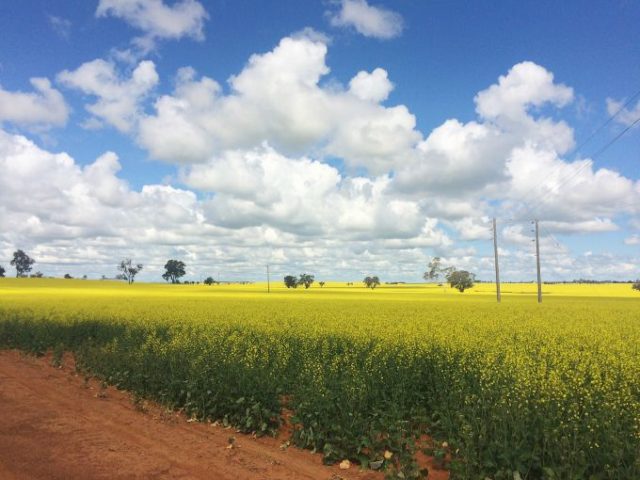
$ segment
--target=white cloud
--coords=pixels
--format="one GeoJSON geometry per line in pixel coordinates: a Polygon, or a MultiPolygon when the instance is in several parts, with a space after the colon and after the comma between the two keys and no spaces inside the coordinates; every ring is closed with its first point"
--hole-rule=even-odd
{"type": "Polygon", "coordinates": [[[255,265],[271,260],[286,273],[307,270],[333,278],[336,271],[344,278],[368,269],[384,274],[406,271],[409,258],[422,257],[422,252],[404,253],[407,249],[451,243],[434,219],[424,219],[415,203],[387,197],[386,190],[388,179],[344,178],[332,167],[312,160],[286,158],[267,146],[254,151],[230,153],[212,164],[194,166],[194,171],[185,173],[185,181],[198,181],[201,189],[215,188],[217,193],[200,201],[194,192],[165,185],[146,185],[136,191],[118,176],[120,165],[118,157],[109,151],[82,168],[68,154],[47,152],[22,136],[0,132],[0,168],[5,172],[0,181],[0,258],[9,258],[13,248],[24,248],[38,260],[37,268],[47,274],[82,273],[114,275],[118,259],[130,256],[146,265],[142,278],[158,280],[162,265],[171,257],[187,258],[192,275],[212,274],[213,265],[225,265],[225,278],[256,278],[255,265]],[[226,184],[222,176],[232,166],[233,180],[226,184]],[[405,245],[399,240],[412,237],[405,245]],[[386,254],[388,248],[397,253],[386,254]]]}
{"type": "Polygon", "coordinates": [[[635,234],[628,237],[624,240],[624,242],[626,245],[630,245],[632,246],[636,245],[640,245],[640,235],[635,234]]]}
{"type": "Polygon", "coordinates": [[[459,233],[459,237],[464,240],[487,240],[492,238],[492,233],[490,219],[486,217],[467,217],[462,219],[451,222],[452,224],[459,233]]]}
{"type": "Polygon", "coordinates": [[[325,62],[327,47],[325,43],[305,36],[285,37],[273,51],[252,56],[243,70],[229,80],[232,92],[224,96],[218,83],[207,77],[197,78],[192,68],[179,71],[175,92],[158,98],[155,104],[155,115],[145,116],[141,121],[138,141],[154,158],[172,162],[193,163],[202,162],[229,149],[251,149],[267,141],[276,149],[288,155],[315,154],[341,157],[349,167],[364,167],[374,174],[388,172],[407,157],[422,136],[415,129],[415,118],[404,105],[386,108],[378,103],[392,88],[382,68],[370,74],[362,72],[357,76],[352,90],[320,85],[320,79],[330,71],[325,62]]]}
{"type": "Polygon", "coordinates": [[[294,234],[347,239],[405,239],[419,237],[423,243],[431,232],[429,240],[437,244],[444,239],[432,221],[428,230],[424,230],[425,218],[418,203],[389,196],[387,190],[389,179],[385,177],[370,179],[362,177],[343,177],[335,168],[323,163],[305,158],[294,159],[283,156],[267,145],[250,151],[231,151],[204,164],[195,165],[184,169],[181,176],[183,182],[197,190],[215,192],[215,196],[206,203],[207,217],[215,224],[231,228],[266,225],[294,234]]]}
{"type": "Polygon", "coordinates": [[[449,119],[430,133],[427,138],[418,145],[414,155],[397,171],[397,187],[399,191],[410,192],[429,190],[439,194],[465,198],[490,187],[503,184],[508,178],[506,163],[513,149],[528,144],[560,153],[566,153],[574,144],[572,129],[564,122],[536,116],[532,109],[548,104],[563,106],[572,99],[572,89],[554,83],[552,74],[541,67],[530,62],[524,62],[514,66],[506,76],[500,76],[498,83],[482,91],[475,97],[476,109],[480,116],[479,121],[472,121],[465,124],[456,119],[449,119]]]}
{"type": "Polygon", "coordinates": [[[606,101],[607,111],[610,116],[616,115],[615,121],[626,126],[630,126],[640,119],[640,101],[637,102],[634,108],[629,109],[624,106],[624,102],[615,100],[607,97],[606,101]]]}
{"type": "MultiPolygon", "coordinates": [[[[175,91],[156,100],[156,113],[142,118],[138,140],[155,158],[178,164],[203,164],[187,170],[192,187],[203,188],[202,182],[216,180],[206,188],[217,193],[208,211],[227,225],[274,224],[293,231],[327,231],[318,212],[302,216],[276,197],[273,204],[253,203],[240,192],[224,191],[237,183],[269,192],[265,185],[270,183],[268,169],[252,169],[250,175],[237,182],[231,171],[246,173],[246,165],[230,162],[229,150],[241,157],[266,142],[292,162],[301,161],[312,171],[321,166],[325,158],[338,157],[349,167],[365,167],[367,174],[387,176],[384,189],[388,200],[406,202],[420,214],[447,220],[463,240],[486,238],[487,234],[474,220],[490,213],[488,200],[505,203],[507,213],[522,217],[524,204],[536,203],[536,212],[555,232],[601,232],[616,228],[614,217],[639,195],[639,185],[608,169],[594,170],[587,159],[569,163],[561,157],[573,146],[573,131],[566,123],[541,116],[538,111],[549,104],[561,108],[574,98],[571,88],[554,82],[552,73],[528,61],[516,65],[495,84],[475,96],[479,119],[465,124],[452,118],[433,130],[425,140],[415,128],[415,118],[404,105],[385,107],[380,104],[393,88],[384,69],[356,73],[346,90],[334,83],[325,87],[319,82],[330,71],[325,63],[327,45],[303,35],[284,38],[272,52],[252,56],[244,70],[230,79],[231,93],[224,95],[219,84],[208,77],[197,78],[193,68],[179,70],[175,91]],[[559,191],[553,190],[566,178],[572,180],[559,191]],[[545,202],[538,202],[541,193],[545,202]]],[[[372,231],[377,223],[355,202],[348,217],[352,227],[362,224],[365,231],[372,231]]],[[[339,188],[362,181],[348,177],[341,178],[339,188]]],[[[316,202],[331,197],[330,191],[322,191],[316,202]]],[[[407,222],[413,235],[422,224],[407,222]]]]}
{"type": "Polygon", "coordinates": [[[595,233],[616,231],[620,228],[609,218],[593,218],[595,219],[580,221],[544,221],[543,226],[549,231],[561,233],[595,233]]]}
{"type": "Polygon", "coordinates": [[[70,36],[71,28],[72,24],[71,21],[65,18],[53,15],[49,15],[48,18],[49,23],[54,32],[63,39],[68,40],[70,36]]]}
{"type": "Polygon", "coordinates": [[[38,147],[24,137],[0,131],[0,168],[6,173],[0,179],[0,238],[13,245],[46,245],[51,253],[61,244],[86,248],[103,244],[102,255],[108,250],[134,248],[144,245],[188,244],[194,236],[211,238],[216,232],[215,227],[206,225],[196,195],[192,192],[163,185],[146,185],[139,191],[132,190],[127,183],[117,176],[120,166],[118,158],[113,152],[105,153],[89,165],[81,167],[66,153],[52,153],[38,147]]]}
{"type": "Polygon", "coordinates": [[[381,68],[377,68],[372,72],[361,71],[349,81],[349,91],[362,100],[369,100],[377,103],[386,100],[395,86],[389,81],[387,72],[381,68]]]}
{"type": "Polygon", "coordinates": [[[204,23],[209,18],[206,11],[200,2],[193,0],[180,0],[168,5],[162,0],[100,0],[96,13],[97,17],[111,16],[122,19],[134,27],[142,31],[144,35],[140,37],[136,37],[133,42],[135,47],[144,55],[155,47],[156,39],[177,39],[188,37],[197,40],[204,40],[204,23]]]}
{"type": "Polygon", "coordinates": [[[14,92],[3,89],[0,85],[0,122],[10,122],[20,126],[32,126],[38,128],[49,128],[53,126],[62,126],[66,124],[69,113],[69,109],[61,93],[53,87],[47,78],[31,78],[30,81],[36,92],[14,92]]]}
{"type": "Polygon", "coordinates": [[[483,118],[492,120],[507,119],[514,121],[520,121],[527,120],[527,110],[531,107],[538,107],[548,103],[561,107],[566,105],[573,100],[573,93],[572,89],[562,84],[555,84],[553,74],[542,67],[532,62],[523,62],[512,67],[506,76],[500,76],[498,83],[479,93],[475,99],[477,112],[483,118]]]}
{"type": "Polygon", "coordinates": [[[508,196],[516,204],[524,202],[524,213],[522,208],[515,210],[530,216],[534,215],[546,221],[549,229],[557,231],[578,231],[589,232],[610,231],[616,228],[611,220],[615,215],[626,212],[633,213],[640,200],[640,182],[631,180],[611,170],[604,168],[594,170],[592,161],[587,159],[568,162],[559,158],[555,152],[534,149],[531,145],[514,150],[507,163],[507,170],[511,178],[508,196]]]}
{"type": "Polygon", "coordinates": [[[361,34],[367,37],[372,37],[382,39],[388,39],[396,37],[402,33],[403,27],[403,19],[399,14],[390,10],[380,7],[369,5],[366,0],[342,0],[340,10],[331,15],[330,20],[332,25],[338,27],[353,27],[361,34]]]}
{"type": "MultiPolygon", "coordinates": [[[[141,112],[141,103],[158,82],[159,78],[153,62],[149,61],[141,61],[132,72],[130,78],[126,78],[117,71],[115,64],[101,59],[97,59],[83,64],[73,71],[64,70],[58,74],[57,80],[68,88],[72,88],[97,98],[95,102],[85,106],[88,111],[100,120],[108,123],[122,132],[131,132],[141,112]]],[[[95,119],[84,123],[90,128],[95,128],[99,126],[95,119]]]]}
{"type": "MultiPolygon", "coordinates": [[[[120,163],[116,154],[109,151],[84,168],[65,153],[53,154],[23,138],[0,131],[0,166],[6,174],[0,186],[0,256],[18,244],[33,247],[41,259],[60,264],[107,265],[120,256],[141,256],[149,265],[148,275],[155,275],[170,255],[188,259],[196,272],[222,263],[239,275],[255,275],[255,266],[272,260],[287,273],[309,270],[330,277],[375,273],[419,277],[433,251],[460,267],[491,273],[491,259],[465,242],[488,242],[491,234],[487,220],[497,212],[520,223],[537,215],[546,231],[568,234],[613,231],[622,213],[637,217],[640,183],[611,170],[596,167],[590,159],[566,160],[574,142],[571,126],[545,115],[572,102],[573,92],[542,67],[527,61],[516,65],[475,98],[478,118],[465,123],[450,118],[425,136],[416,129],[416,119],[405,105],[383,106],[394,86],[384,68],[357,72],[346,85],[328,76],[327,39],[307,30],[283,39],[272,51],[252,56],[242,70],[228,80],[229,89],[189,67],[178,70],[173,91],[155,99],[152,112],[145,109],[159,80],[154,63],[144,60],[124,74],[115,64],[98,59],[59,74],[59,82],[95,98],[85,107],[92,115],[81,124],[90,130],[109,124],[131,136],[156,159],[176,165],[182,187],[150,184],[134,190],[119,176],[120,163]],[[345,168],[336,168],[335,157],[344,162],[345,168]]],[[[546,236],[543,240],[546,274],[572,276],[597,271],[546,236]]],[[[510,247],[504,275],[519,278],[531,265],[531,240],[522,229],[506,228],[501,239],[510,247]]],[[[631,266],[638,259],[617,257],[609,262],[631,266]]]]}

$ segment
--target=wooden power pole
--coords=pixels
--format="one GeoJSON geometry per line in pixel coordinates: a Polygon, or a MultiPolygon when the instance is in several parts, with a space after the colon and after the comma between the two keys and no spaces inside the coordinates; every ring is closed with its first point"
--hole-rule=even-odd
{"type": "Polygon", "coordinates": [[[501,292],[500,285],[499,266],[498,249],[497,238],[497,233],[496,220],[494,216],[493,221],[493,232],[494,254],[495,270],[496,284],[496,288],[497,302],[500,303],[501,301],[501,292]]]}
{"type": "Polygon", "coordinates": [[[535,225],[535,235],[536,253],[537,275],[537,291],[538,303],[542,303],[542,294],[541,279],[540,260],[539,237],[539,230],[538,221],[537,219],[534,221],[535,225]]]}

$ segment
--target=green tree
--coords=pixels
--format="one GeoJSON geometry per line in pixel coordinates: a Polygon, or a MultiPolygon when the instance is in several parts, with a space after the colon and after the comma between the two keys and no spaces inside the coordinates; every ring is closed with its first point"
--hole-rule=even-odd
{"type": "Polygon", "coordinates": [[[64,276],[64,279],[73,279],[73,278],[70,274],[66,273],[64,276]]]}
{"type": "Polygon", "coordinates": [[[298,280],[298,285],[303,285],[307,290],[314,282],[314,277],[315,276],[304,273],[302,274],[301,274],[298,280]]]}
{"type": "Polygon", "coordinates": [[[320,281],[319,284],[321,288],[324,287],[325,283],[324,281],[320,281]]]}
{"type": "Polygon", "coordinates": [[[367,288],[375,289],[376,287],[380,285],[380,280],[378,276],[368,276],[364,278],[363,282],[367,288]]]}
{"type": "Polygon", "coordinates": [[[185,263],[181,261],[171,259],[173,260],[168,260],[164,267],[166,271],[162,276],[165,281],[169,281],[173,284],[179,283],[179,279],[185,275],[186,273],[185,269],[186,267],[185,263]]]}
{"type": "Polygon", "coordinates": [[[35,260],[28,256],[23,250],[19,249],[13,253],[13,258],[10,263],[16,270],[16,277],[26,276],[31,270],[35,260]]]}
{"type": "Polygon", "coordinates": [[[298,284],[297,278],[291,275],[288,275],[284,277],[284,283],[287,288],[297,288],[298,284]]]}
{"type": "Polygon", "coordinates": [[[447,274],[446,278],[451,287],[455,288],[461,292],[474,286],[475,279],[475,275],[467,271],[463,270],[452,270],[447,274]]]}
{"type": "Polygon", "coordinates": [[[6,271],[4,267],[0,266],[0,278],[5,277],[5,273],[6,271]]]}
{"type": "Polygon", "coordinates": [[[133,283],[136,275],[142,270],[143,266],[142,264],[138,264],[134,265],[131,259],[125,259],[120,262],[117,268],[121,273],[116,278],[125,280],[129,284],[133,283]]]}
{"type": "Polygon", "coordinates": [[[634,282],[632,286],[632,289],[640,291],[640,279],[634,282]]]}
{"type": "Polygon", "coordinates": [[[204,284],[209,285],[209,286],[217,282],[212,278],[214,277],[209,276],[204,280],[204,284]]]}

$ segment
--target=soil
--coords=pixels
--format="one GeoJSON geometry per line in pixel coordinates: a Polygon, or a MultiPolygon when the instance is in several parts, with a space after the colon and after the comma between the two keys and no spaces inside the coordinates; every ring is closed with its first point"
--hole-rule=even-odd
{"type": "MultiPolygon", "coordinates": [[[[134,401],[129,394],[84,378],[76,373],[72,356],[65,355],[61,367],[53,367],[50,356],[38,358],[27,356],[15,351],[0,351],[0,480],[136,479],[297,480],[309,479],[314,480],[382,480],[385,476],[381,472],[361,471],[354,465],[347,470],[323,465],[321,455],[287,446],[285,433],[273,438],[258,438],[216,425],[189,421],[184,415],[166,410],[150,402],[134,401]]],[[[446,479],[446,472],[440,471],[428,479],[446,479]]]]}

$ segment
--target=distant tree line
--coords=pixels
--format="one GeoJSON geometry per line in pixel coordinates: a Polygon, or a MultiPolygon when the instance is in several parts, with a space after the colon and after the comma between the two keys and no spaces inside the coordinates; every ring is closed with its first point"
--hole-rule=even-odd
{"type": "MultiPolygon", "coordinates": [[[[442,276],[450,286],[462,292],[473,287],[475,283],[479,283],[474,274],[465,270],[459,270],[452,266],[444,266],[441,257],[433,257],[427,266],[427,270],[423,275],[424,280],[438,282],[442,276]]],[[[13,257],[9,264],[16,269],[16,278],[24,277],[43,278],[43,273],[39,272],[29,275],[36,261],[20,248],[13,253],[13,257]]],[[[134,283],[136,275],[143,269],[142,263],[134,263],[132,259],[126,257],[117,266],[118,273],[115,278],[119,280],[123,280],[130,284],[134,283]]],[[[165,272],[161,275],[164,280],[173,284],[179,284],[182,277],[186,275],[186,264],[182,261],[170,258],[165,265],[165,272]]],[[[302,285],[306,290],[316,281],[314,275],[303,273],[298,276],[288,275],[284,277],[284,283],[287,288],[297,288],[302,285]]],[[[640,291],[640,279],[633,281],[581,279],[568,281],[544,282],[546,284],[590,284],[613,283],[632,283],[632,289],[640,291]]],[[[364,286],[373,290],[381,284],[379,276],[366,276],[363,281],[364,286]]],[[[209,275],[203,282],[206,286],[221,283],[209,275]]],[[[0,277],[5,277],[6,269],[0,265],[0,277]]],[[[406,282],[385,282],[391,285],[402,284],[406,282]]],[[[198,284],[201,282],[187,281],[184,284],[198,284]]],[[[73,278],[68,272],[63,278],[68,279],[73,278]]],[[[325,281],[318,282],[321,288],[325,286],[325,281]]],[[[352,286],[354,282],[348,282],[347,286],[352,286]]],[[[85,274],[82,279],[88,279],[85,274]]],[[[106,280],[104,274],[101,279],[106,280]]]]}

